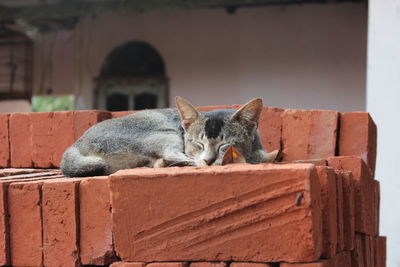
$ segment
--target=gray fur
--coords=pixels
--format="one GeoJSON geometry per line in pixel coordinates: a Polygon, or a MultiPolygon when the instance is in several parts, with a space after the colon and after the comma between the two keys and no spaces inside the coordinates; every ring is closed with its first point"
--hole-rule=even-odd
{"type": "Polygon", "coordinates": [[[265,162],[267,154],[262,148],[256,128],[257,122],[246,122],[234,115],[239,112],[232,110],[220,110],[208,112],[199,112],[189,104],[185,109],[178,105],[179,109],[145,110],[123,117],[104,121],[93,126],[64,153],[61,164],[61,169],[63,174],[70,177],[100,175],[106,175],[121,169],[140,167],[162,167],[180,165],[200,166],[205,165],[222,165],[222,155],[229,145],[233,145],[246,159],[247,163],[256,163],[265,162]],[[213,118],[217,114],[219,118],[223,117],[223,124],[216,138],[207,138],[205,134],[205,125],[206,121],[213,118]],[[189,110],[197,118],[185,117],[185,113],[189,110]]]}

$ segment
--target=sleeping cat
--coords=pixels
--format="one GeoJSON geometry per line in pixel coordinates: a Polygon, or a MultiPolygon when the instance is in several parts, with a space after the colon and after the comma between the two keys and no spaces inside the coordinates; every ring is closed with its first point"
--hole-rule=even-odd
{"type": "Polygon", "coordinates": [[[262,99],[253,99],[238,110],[228,109],[222,109],[205,112],[199,111],[185,99],[177,96],[176,101],[177,109],[145,110],[123,117],[104,121],[93,126],[64,153],[61,164],[61,169],[63,174],[69,177],[103,175],[107,175],[122,169],[141,167],[194,166],[221,165],[225,151],[232,146],[242,155],[247,163],[258,163],[270,161],[260,142],[257,127],[262,107],[262,99]]]}

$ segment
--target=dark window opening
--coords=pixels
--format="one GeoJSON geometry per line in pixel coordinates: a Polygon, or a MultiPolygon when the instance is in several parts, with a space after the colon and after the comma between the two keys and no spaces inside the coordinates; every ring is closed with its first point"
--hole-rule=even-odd
{"type": "Polygon", "coordinates": [[[112,94],[107,96],[107,110],[112,111],[124,111],[129,109],[129,103],[128,98],[126,95],[118,93],[114,93],[112,94]]]}
{"type": "Polygon", "coordinates": [[[135,107],[133,108],[136,110],[149,109],[156,108],[157,106],[157,95],[149,93],[143,93],[136,95],[134,98],[135,107]]]}

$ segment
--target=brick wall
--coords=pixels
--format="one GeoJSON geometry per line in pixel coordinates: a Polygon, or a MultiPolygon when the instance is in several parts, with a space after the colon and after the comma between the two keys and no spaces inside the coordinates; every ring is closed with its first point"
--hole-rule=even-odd
{"type": "MultiPolygon", "coordinates": [[[[252,165],[246,164],[206,167],[193,167],[153,169],[143,168],[120,171],[108,177],[76,178],[64,178],[57,168],[64,150],[92,125],[103,120],[129,114],[99,111],[5,114],[0,114],[0,212],[0,266],[54,266],[107,265],[112,263],[112,267],[201,267],[344,266],[386,266],[386,238],[379,236],[379,182],[374,179],[376,151],[376,127],[369,114],[360,112],[340,114],[334,111],[310,110],[285,110],[265,107],[259,125],[262,142],[268,150],[282,149],[285,163],[252,165]]],[[[206,110],[216,107],[202,107],[206,110]]]]}

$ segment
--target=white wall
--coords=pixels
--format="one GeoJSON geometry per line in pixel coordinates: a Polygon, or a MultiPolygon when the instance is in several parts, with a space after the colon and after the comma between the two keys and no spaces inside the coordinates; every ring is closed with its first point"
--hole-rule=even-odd
{"type": "Polygon", "coordinates": [[[242,103],[253,97],[260,96],[264,98],[266,105],[272,106],[302,108],[321,108],[345,111],[365,109],[365,82],[367,19],[367,9],[363,4],[344,4],[304,5],[280,7],[241,8],[231,16],[223,9],[164,10],[140,14],[108,14],[84,19],[73,32],[42,36],[36,36],[36,55],[35,90],[52,87],[56,93],[74,92],[80,95],[79,108],[92,108],[93,77],[97,76],[103,60],[114,47],[128,40],[140,40],[147,41],[157,49],[165,61],[167,72],[170,79],[170,98],[180,95],[189,99],[196,105],[213,105],[242,103]]]}
{"type": "Polygon", "coordinates": [[[377,161],[376,178],[381,182],[381,234],[388,236],[388,267],[400,267],[400,206],[399,208],[400,184],[399,154],[400,148],[400,121],[399,114],[400,92],[400,1],[396,0],[369,0],[369,7],[368,55],[367,84],[367,109],[372,115],[378,127],[378,156],[377,161]]]}

